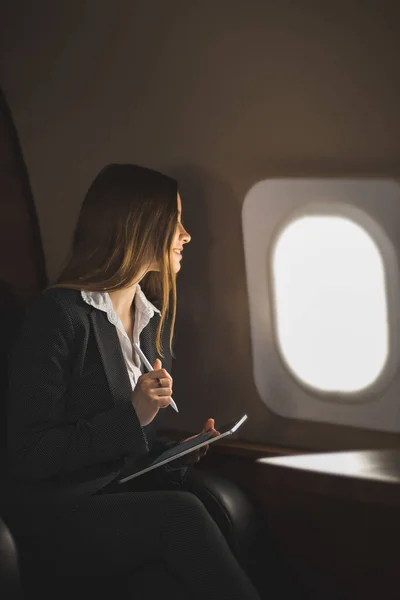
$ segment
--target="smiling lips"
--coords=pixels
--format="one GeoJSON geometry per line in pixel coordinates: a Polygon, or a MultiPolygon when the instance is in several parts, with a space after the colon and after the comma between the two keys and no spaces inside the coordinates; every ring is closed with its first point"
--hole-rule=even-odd
{"type": "Polygon", "coordinates": [[[173,249],[173,252],[182,258],[182,250],[184,249],[173,249]]]}

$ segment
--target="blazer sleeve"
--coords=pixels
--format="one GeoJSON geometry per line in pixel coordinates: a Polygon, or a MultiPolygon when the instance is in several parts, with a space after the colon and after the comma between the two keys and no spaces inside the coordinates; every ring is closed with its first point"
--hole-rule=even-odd
{"type": "Polygon", "coordinates": [[[9,360],[8,437],[8,448],[11,470],[16,476],[36,480],[121,458],[128,454],[142,457],[148,453],[147,440],[131,402],[111,408],[88,419],[81,419],[76,422],[68,422],[66,418],[66,404],[69,378],[72,369],[76,323],[68,308],[51,295],[43,294],[28,311],[9,360]]]}

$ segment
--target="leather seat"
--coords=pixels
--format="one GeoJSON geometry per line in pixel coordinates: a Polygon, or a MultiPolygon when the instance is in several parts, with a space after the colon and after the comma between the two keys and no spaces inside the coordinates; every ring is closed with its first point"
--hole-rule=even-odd
{"type": "Polygon", "coordinates": [[[19,600],[23,598],[20,577],[18,558],[18,554],[15,541],[10,531],[2,519],[0,517],[0,585],[1,597],[5,600],[19,600]]]}
{"type": "Polygon", "coordinates": [[[203,503],[219,527],[238,561],[245,570],[249,569],[253,560],[252,555],[260,525],[260,519],[254,507],[245,493],[232,482],[214,473],[194,468],[187,479],[185,488],[194,493],[203,503]]]}
{"type": "Polygon", "coordinates": [[[7,375],[7,358],[13,336],[20,321],[21,312],[21,308],[10,286],[5,282],[0,280],[0,461],[4,460],[7,442],[6,427],[7,429],[7,410],[6,401],[8,384],[7,375]]]}

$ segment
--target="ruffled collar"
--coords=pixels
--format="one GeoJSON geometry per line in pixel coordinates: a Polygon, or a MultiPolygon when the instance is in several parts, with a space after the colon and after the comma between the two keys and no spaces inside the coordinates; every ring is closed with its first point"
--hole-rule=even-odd
{"type": "MultiPolygon", "coordinates": [[[[107,314],[109,322],[125,331],[115,310],[108,292],[94,292],[81,290],[81,295],[84,301],[95,308],[101,310],[107,314]]],[[[155,313],[161,314],[159,310],[148,300],[138,284],[135,296],[135,308],[137,312],[141,313],[141,316],[148,321],[153,317],[155,313]]]]}

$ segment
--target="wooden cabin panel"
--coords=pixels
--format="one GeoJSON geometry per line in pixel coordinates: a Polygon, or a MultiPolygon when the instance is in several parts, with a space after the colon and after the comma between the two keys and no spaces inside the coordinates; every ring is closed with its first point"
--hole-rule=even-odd
{"type": "MultiPolygon", "coordinates": [[[[325,488],[299,473],[296,478],[284,471],[279,471],[272,477],[270,471],[253,459],[225,454],[215,448],[206,456],[199,468],[213,471],[232,480],[249,495],[266,520],[272,543],[288,568],[294,572],[311,599],[319,600],[358,599],[372,600],[378,597],[395,598],[392,594],[400,585],[397,550],[400,533],[400,522],[398,518],[398,503],[392,498],[386,503],[377,501],[379,497],[384,497],[376,488],[369,494],[359,488],[357,482],[348,481],[345,488],[334,483],[325,488]]],[[[271,542],[266,539],[266,549],[271,542]]]]}
{"type": "Polygon", "coordinates": [[[4,97],[0,93],[0,248],[0,281],[9,285],[12,291],[23,306],[37,292],[44,287],[46,280],[44,259],[41,242],[39,226],[36,216],[36,211],[22,154],[10,111],[4,97]]]}

